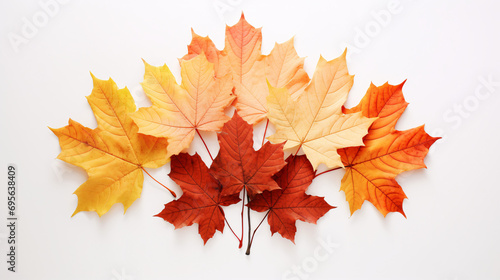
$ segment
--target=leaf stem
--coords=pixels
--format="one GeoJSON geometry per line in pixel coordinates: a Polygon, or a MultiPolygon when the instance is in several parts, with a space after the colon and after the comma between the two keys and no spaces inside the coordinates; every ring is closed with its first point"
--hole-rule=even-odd
{"type": "MultiPolygon", "coordinates": [[[[241,231],[242,229],[241,237],[241,243],[244,237],[244,211],[246,190],[244,187],[243,190],[242,206],[241,213],[241,231]]],[[[243,246],[238,247],[240,248],[243,246]]],[[[243,243],[239,244],[242,245],[242,244],[243,243]]]]}
{"type": "Polygon", "coordinates": [[[314,178],[315,178],[323,174],[336,170],[340,169],[343,167],[338,167],[336,168],[324,171],[320,173],[315,174],[314,178]]]}
{"type": "Polygon", "coordinates": [[[302,145],[301,143],[298,148],[297,149],[297,150],[293,156],[295,157],[295,155],[296,157],[302,145]]]}
{"type": "Polygon", "coordinates": [[[266,138],[266,134],[268,127],[269,123],[269,119],[268,118],[266,124],[265,128],[262,142],[261,146],[263,146],[266,138]]]}
{"type": "Polygon", "coordinates": [[[242,242],[243,240],[242,238],[240,239],[233,230],[226,218],[225,216],[224,219],[227,225],[233,234],[237,239],[239,242],[239,248],[243,247],[242,246],[242,242]]]}
{"type": "Polygon", "coordinates": [[[208,147],[205,142],[198,129],[196,129],[196,131],[198,135],[202,141],[212,161],[213,161],[213,158],[208,148],[208,147]]]}
{"type": "Polygon", "coordinates": [[[268,215],[270,211],[269,210],[258,225],[253,232],[252,237],[251,235],[251,239],[249,239],[249,243],[247,248],[246,255],[248,255],[250,254],[250,250],[253,242],[254,237],[256,232],[268,215]]]}
{"type": "Polygon", "coordinates": [[[164,185],[152,176],[150,173],[146,171],[146,169],[141,166],[141,169],[155,181],[169,191],[173,196],[175,198],[177,197],[175,193],[176,192],[174,192],[170,189],[164,185]]]}
{"type": "MultiPolygon", "coordinates": [[[[250,207],[247,206],[247,211],[248,229],[248,245],[246,253],[246,255],[248,255],[250,254],[251,240],[250,238],[251,234],[251,228],[250,211],[250,207]]],[[[247,192],[246,198],[247,196],[247,200],[248,204],[250,202],[250,198],[247,192]]]]}

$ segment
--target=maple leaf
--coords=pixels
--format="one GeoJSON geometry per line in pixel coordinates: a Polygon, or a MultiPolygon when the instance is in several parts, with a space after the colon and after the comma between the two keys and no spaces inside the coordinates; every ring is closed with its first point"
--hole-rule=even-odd
{"type": "Polygon", "coordinates": [[[170,178],[181,187],[183,194],[179,199],[169,202],[157,216],[173,224],[177,228],[198,224],[198,231],[205,244],[218,231],[223,232],[226,222],[242,248],[244,236],[244,210],[247,205],[248,237],[248,255],[256,232],[267,217],[272,234],[277,233],[294,242],[297,220],[315,223],[332,208],[323,198],[306,194],[307,188],[316,176],[342,167],[347,170],[340,185],[350,205],[351,216],[367,199],[385,216],[390,212],[400,212],[404,217],[403,202],[406,196],[395,178],[402,172],[425,167],[424,160],[429,148],[439,137],[428,136],[423,126],[403,131],[396,130],[395,125],[407,106],[402,93],[403,84],[377,87],[372,84],[358,106],[347,110],[344,105],[353,83],[353,77],[348,72],[345,53],[329,62],[320,56],[312,81],[304,70],[304,58],[299,57],[294,47],[293,38],[281,44],[276,44],[268,56],[261,53],[262,33],[247,22],[242,14],[238,24],[226,26],[224,50],[218,50],[210,38],[199,36],[193,31],[187,54],[180,59],[182,83],[178,84],[167,66],[154,67],[145,62],[143,87],[153,106],[137,110],[128,89],[119,89],[111,79],[107,81],[97,79],[92,75],[94,87],[88,101],[99,125],[93,130],[70,119],[67,126],[52,130],[58,138],[62,151],[57,158],[85,169],[90,178],[75,191],[78,197],[78,205],[73,215],[81,211],[96,211],[100,217],[116,203],[122,203],[125,211],[141,195],[144,168],[156,168],[171,160],[170,178]],[[222,131],[218,135],[220,150],[209,169],[197,153],[193,156],[181,152],[191,144],[196,133],[201,137],[200,131],[222,131]],[[276,132],[257,152],[253,147],[253,125],[267,118],[275,125],[276,132]],[[241,238],[230,228],[222,208],[241,201],[239,194],[243,190],[241,213],[241,238]],[[250,210],[267,213],[252,233],[250,210]],[[232,104],[237,108],[230,119],[223,111],[232,104]],[[284,149],[295,149],[296,153],[283,161],[284,149]],[[314,172],[322,162],[330,169],[318,174],[314,172]],[[296,156],[302,147],[305,156],[296,156]],[[248,204],[244,203],[246,192],[248,204]]]}
{"type": "Polygon", "coordinates": [[[220,146],[219,152],[212,164],[210,170],[214,177],[220,181],[223,187],[222,195],[230,195],[239,193],[244,187],[251,197],[265,190],[270,190],[279,189],[279,185],[271,177],[276,173],[285,165],[283,149],[283,144],[272,144],[268,142],[257,151],[253,150],[253,127],[245,121],[235,112],[231,120],[224,125],[222,132],[218,134],[218,139],[220,146]]]}
{"type": "Polygon", "coordinates": [[[188,53],[181,60],[189,60],[199,55],[204,53],[208,61],[214,64],[214,70],[216,77],[220,78],[228,74],[230,70],[229,61],[227,54],[223,51],[218,50],[212,40],[208,36],[204,37],[198,35],[191,29],[192,36],[192,40],[188,47],[188,53]]]}
{"type": "Polygon", "coordinates": [[[276,128],[276,133],[268,138],[271,142],[276,143],[286,142],[284,149],[301,148],[316,170],[320,163],[325,163],[329,168],[342,167],[342,162],[336,149],[347,147],[364,145],[362,139],[375,119],[364,118],[361,112],[346,114],[342,114],[342,107],[353,84],[353,76],[349,75],[344,52],[340,57],[330,61],[320,57],[313,78],[302,94],[298,96],[296,100],[292,97],[286,88],[277,88],[270,86],[270,93],[267,99],[269,110],[268,118],[276,128]]]}
{"type": "Polygon", "coordinates": [[[262,55],[261,51],[262,37],[261,30],[253,27],[247,22],[242,14],[239,22],[231,27],[227,26],[225,47],[223,51],[219,51],[208,37],[201,37],[192,31],[192,40],[188,47],[188,53],[182,59],[188,59],[205,52],[209,61],[214,63],[220,73],[231,73],[235,88],[234,92],[237,97],[235,105],[240,116],[250,124],[255,124],[267,117],[266,96],[270,93],[265,79],[274,87],[286,87],[293,97],[299,96],[310,79],[303,68],[304,59],[298,56],[294,48],[293,38],[281,44],[276,44],[269,55],[262,55]]]}
{"type": "Polygon", "coordinates": [[[78,205],[73,215],[81,211],[95,211],[101,216],[105,213],[116,203],[122,203],[125,211],[141,194],[143,183],[143,167],[156,168],[164,165],[167,161],[167,141],[149,136],[138,134],[138,129],[128,114],[136,110],[135,104],[128,88],[118,89],[113,80],[99,80],[92,75],[94,89],[87,99],[95,115],[98,126],[94,129],[87,128],[70,119],[67,126],[57,129],[51,129],[58,138],[62,151],[57,158],[72,164],[84,168],[90,178],[74,192],[78,197],[78,205]]]}
{"type": "Polygon", "coordinates": [[[206,131],[218,131],[229,118],[224,113],[224,109],[232,103],[234,97],[231,93],[233,85],[229,74],[222,76],[215,76],[214,64],[208,61],[206,55],[202,53],[189,60],[181,60],[181,71],[182,81],[181,86],[177,84],[174,77],[166,65],[159,67],[151,66],[145,62],[146,69],[142,85],[146,94],[151,99],[152,107],[141,108],[131,116],[139,128],[139,133],[168,139],[168,156],[180,153],[183,149],[188,148],[194,137],[195,133],[199,133],[199,130],[206,131]]]}
{"type": "Polygon", "coordinates": [[[229,196],[221,196],[221,187],[218,181],[213,178],[209,172],[208,168],[204,163],[198,154],[191,156],[186,153],[182,153],[171,158],[171,171],[169,175],[182,189],[183,195],[178,199],[165,204],[165,208],[156,216],[160,217],[174,225],[176,229],[198,223],[199,225],[199,233],[205,244],[215,234],[216,230],[223,232],[225,224],[225,216],[221,206],[228,206],[240,201],[238,194],[229,196]]]}
{"type": "Polygon", "coordinates": [[[287,165],[278,173],[273,177],[281,189],[270,191],[265,191],[252,199],[248,205],[251,209],[260,212],[268,211],[267,216],[268,221],[272,234],[278,232],[284,237],[294,242],[296,230],[295,222],[299,220],[316,224],[317,220],[331,209],[336,208],[331,206],[321,197],[313,196],[304,193],[316,175],[312,166],[305,156],[291,156],[287,158],[287,165]]]}
{"type": "Polygon", "coordinates": [[[290,90],[291,94],[300,94],[304,86],[309,82],[309,78],[303,67],[304,59],[298,56],[293,46],[293,38],[282,44],[276,44],[274,48],[269,55],[262,55],[261,50],[262,39],[261,28],[256,29],[247,22],[242,14],[238,23],[230,27],[226,25],[226,35],[224,52],[227,54],[235,88],[235,94],[237,97],[235,106],[240,116],[246,121],[251,124],[255,124],[266,118],[267,113],[266,98],[269,92],[266,80],[267,79],[272,86],[279,87],[285,87],[290,90]]]}
{"type": "Polygon", "coordinates": [[[403,131],[394,130],[397,121],[403,113],[408,104],[404,99],[402,88],[404,83],[394,86],[387,83],[379,87],[371,84],[365,96],[356,107],[342,110],[346,113],[361,112],[366,118],[378,117],[369,130],[364,140],[366,146],[360,147],[354,147],[338,150],[347,171],[342,179],[341,188],[345,193],[350,206],[351,214],[360,208],[365,200],[370,201],[384,216],[389,212],[399,212],[405,216],[403,209],[403,201],[406,197],[401,187],[395,179],[396,175],[406,171],[425,167],[424,160],[429,148],[439,137],[431,137],[425,131],[423,126],[403,131]]]}

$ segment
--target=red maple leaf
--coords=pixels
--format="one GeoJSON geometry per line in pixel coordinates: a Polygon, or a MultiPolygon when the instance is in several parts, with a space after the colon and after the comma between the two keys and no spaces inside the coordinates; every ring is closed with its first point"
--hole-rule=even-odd
{"type": "Polygon", "coordinates": [[[215,234],[216,230],[223,232],[225,224],[225,216],[221,206],[227,206],[236,203],[240,201],[238,195],[225,196],[221,196],[221,185],[211,175],[207,167],[198,154],[191,156],[186,153],[182,153],[171,157],[171,167],[170,178],[174,181],[181,187],[183,194],[179,199],[167,203],[163,211],[156,215],[173,224],[176,229],[198,223],[199,225],[199,233],[205,243],[215,234]]]}
{"type": "Polygon", "coordinates": [[[222,192],[223,196],[227,195],[238,194],[244,187],[251,197],[266,190],[274,190],[279,189],[278,185],[271,177],[280,170],[285,165],[283,149],[283,144],[276,144],[266,143],[260,150],[256,151],[253,148],[253,127],[242,119],[236,112],[231,120],[225,124],[221,132],[218,136],[220,147],[219,153],[213,162],[210,169],[211,173],[220,181],[223,187],[222,192]]]}
{"type": "Polygon", "coordinates": [[[290,156],[287,160],[287,164],[274,178],[281,188],[273,191],[266,191],[252,199],[248,205],[253,210],[260,212],[268,211],[267,216],[268,221],[272,234],[278,232],[284,237],[294,242],[296,230],[295,222],[299,220],[307,222],[314,223],[331,209],[336,208],[331,206],[325,201],[323,197],[312,196],[305,193],[315,176],[314,170],[311,164],[305,156],[290,156]]]}

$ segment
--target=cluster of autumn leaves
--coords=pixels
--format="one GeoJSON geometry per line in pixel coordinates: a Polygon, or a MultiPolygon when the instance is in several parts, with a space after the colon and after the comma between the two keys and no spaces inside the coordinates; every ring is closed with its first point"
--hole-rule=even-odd
{"type": "Polygon", "coordinates": [[[297,55],[292,40],[275,46],[268,56],[261,53],[262,31],[253,27],[242,17],[236,25],[226,28],[225,48],[219,51],[210,39],[194,34],[186,55],[180,60],[182,81],[180,86],[166,65],[158,67],[145,63],[143,88],[153,105],[137,109],[127,88],[118,89],[114,81],[93,78],[94,88],[87,98],[97,120],[97,128],[90,129],[70,119],[68,126],[51,130],[58,136],[62,151],[57,158],[86,169],[89,179],[76,190],[78,204],[75,214],[81,211],[94,211],[103,216],[115,203],[122,203],[125,210],[141,195],[144,168],[157,168],[171,161],[170,177],[182,188],[183,196],[168,203],[158,215],[178,228],[196,223],[205,244],[217,231],[223,231],[226,221],[222,207],[243,201],[252,211],[265,212],[272,233],[276,232],[293,241],[296,232],[295,221],[300,220],[314,223],[332,208],[323,198],[306,194],[306,190],[316,176],[318,165],[325,164],[330,170],[342,168],[346,171],[341,184],[352,213],[360,208],[365,200],[370,201],[384,216],[390,212],[403,212],[403,200],[407,197],[394,177],[404,171],[425,167],[424,160],[429,148],[438,138],[429,136],[422,126],[404,131],[395,130],[395,125],[407,106],[402,93],[402,85],[371,86],[358,106],[350,109],[343,107],[353,83],[353,76],[348,73],[345,54],[330,61],[320,58],[311,80],[303,68],[304,59],[297,55]],[[200,131],[217,132],[220,149],[209,168],[198,155],[183,153],[200,131]],[[276,131],[258,151],[253,148],[253,125],[263,121],[272,123],[276,131]],[[232,118],[224,113],[232,105],[237,109],[232,118]],[[284,150],[292,154],[285,160],[284,150]],[[300,149],[305,155],[297,155],[300,149]]]}

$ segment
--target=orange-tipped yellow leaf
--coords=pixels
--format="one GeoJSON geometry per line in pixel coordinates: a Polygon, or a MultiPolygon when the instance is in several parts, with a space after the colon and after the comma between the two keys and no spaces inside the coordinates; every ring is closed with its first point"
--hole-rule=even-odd
{"type": "Polygon", "coordinates": [[[108,81],[100,80],[93,76],[94,88],[91,94],[87,98],[96,118],[98,125],[97,129],[90,129],[70,119],[67,126],[57,129],[51,129],[58,138],[62,150],[58,158],[71,164],[81,167],[86,170],[89,179],[74,192],[78,197],[78,205],[73,215],[81,211],[95,211],[101,216],[109,210],[115,203],[122,203],[125,210],[141,195],[143,180],[142,167],[156,168],[161,166],[167,162],[167,141],[149,136],[138,134],[138,129],[129,116],[136,108],[128,89],[118,89],[115,83],[110,78],[108,81]]]}
{"type": "Polygon", "coordinates": [[[232,103],[234,97],[231,93],[232,87],[231,78],[228,74],[221,77],[215,77],[214,64],[208,61],[206,55],[202,53],[189,60],[181,60],[181,71],[182,81],[181,86],[177,84],[174,77],[166,65],[159,67],[152,66],[146,63],[146,68],[143,85],[146,95],[151,99],[153,106],[145,108],[141,108],[131,116],[139,128],[139,132],[144,134],[168,139],[168,156],[180,153],[184,149],[188,148],[194,137],[196,130],[209,131],[218,131],[229,118],[224,113],[224,109],[232,103]]]}

